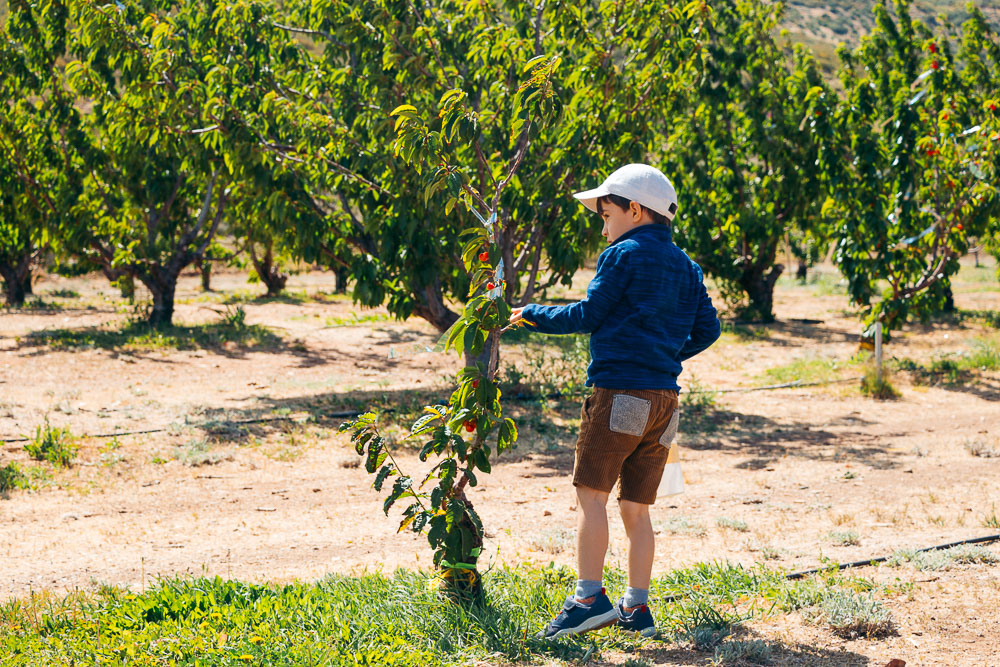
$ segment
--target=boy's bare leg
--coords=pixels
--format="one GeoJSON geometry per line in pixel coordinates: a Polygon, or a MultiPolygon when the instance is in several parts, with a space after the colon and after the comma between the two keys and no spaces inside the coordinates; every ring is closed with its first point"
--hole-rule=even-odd
{"type": "Polygon", "coordinates": [[[624,525],[629,541],[629,550],[628,583],[629,587],[637,589],[649,589],[655,546],[655,540],[649,513],[649,505],[642,504],[626,500],[619,500],[619,506],[624,525]]]}
{"type": "Polygon", "coordinates": [[[608,524],[606,506],[609,493],[582,486],[576,486],[579,513],[577,544],[578,577],[583,580],[602,581],[604,559],[608,548],[608,524]]]}

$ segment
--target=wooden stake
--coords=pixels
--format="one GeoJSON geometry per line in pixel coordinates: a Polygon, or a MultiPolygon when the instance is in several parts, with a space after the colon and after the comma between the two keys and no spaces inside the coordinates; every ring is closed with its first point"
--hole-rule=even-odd
{"type": "Polygon", "coordinates": [[[876,322],[875,337],[875,351],[877,378],[878,387],[882,386],[883,378],[882,338],[883,334],[882,327],[882,321],[876,322]]]}

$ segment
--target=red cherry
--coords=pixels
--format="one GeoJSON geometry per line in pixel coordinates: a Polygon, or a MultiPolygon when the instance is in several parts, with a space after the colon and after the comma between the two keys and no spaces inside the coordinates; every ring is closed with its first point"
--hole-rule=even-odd
{"type": "Polygon", "coordinates": [[[929,50],[931,54],[933,54],[937,52],[937,47],[935,43],[931,43],[929,46],[929,50]]]}
{"type": "Polygon", "coordinates": [[[489,259],[489,253],[488,251],[484,251],[479,254],[479,260],[483,262],[487,262],[489,259]]]}
{"type": "Polygon", "coordinates": [[[946,121],[949,119],[949,115],[948,113],[944,113],[942,116],[942,120],[946,121]]]}
{"type": "Polygon", "coordinates": [[[477,380],[474,380],[472,384],[473,388],[478,388],[479,382],[478,378],[477,380]]]}
{"type": "Polygon", "coordinates": [[[495,288],[495,284],[492,282],[488,282],[487,284],[487,288],[488,290],[492,290],[495,288]]]}
{"type": "Polygon", "coordinates": [[[939,62],[936,60],[934,60],[931,64],[931,68],[935,70],[939,69],[939,62]]]}
{"type": "Polygon", "coordinates": [[[956,225],[956,229],[960,232],[964,230],[964,228],[962,224],[960,223],[956,225]]]}
{"type": "Polygon", "coordinates": [[[476,424],[475,420],[469,420],[464,422],[464,426],[467,432],[472,432],[476,430],[476,424]]]}
{"type": "Polygon", "coordinates": [[[991,111],[995,112],[997,109],[997,105],[992,103],[991,102],[990,109],[991,111]]]}

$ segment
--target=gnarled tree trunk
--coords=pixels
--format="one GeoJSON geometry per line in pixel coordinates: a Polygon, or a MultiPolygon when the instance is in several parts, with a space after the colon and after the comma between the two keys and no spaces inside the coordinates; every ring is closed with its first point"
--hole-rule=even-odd
{"type": "Polygon", "coordinates": [[[265,245],[265,253],[263,257],[258,257],[253,240],[248,242],[249,253],[257,275],[267,288],[267,296],[271,297],[279,295],[284,289],[289,275],[280,270],[273,258],[273,239],[268,239],[265,245]]]}
{"type": "Polygon", "coordinates": [[[27,294],[30,294],[30,281],[31,275],[30,270],[33,253],[29,251],[15,262],[8,260],[0,261],[0,275],[3,279],[6,304],[10,307],[18,307],[23,306],[27,294]],[[27,292],[25,288],[26,282],[28,286],[27,292]]]}
{"type": "Polygon", "coordinates": [[[785,267],[781,264],[776,264],[770,267],[770,271],[766,271],[766,265],[755,264],[746,269],[741,276],[739,283],[749,297],[749,304],[744,315],[751,319],[758,319],[764,322],[774,322],[773,305],[773,299],[774,287],[785,267]]]}

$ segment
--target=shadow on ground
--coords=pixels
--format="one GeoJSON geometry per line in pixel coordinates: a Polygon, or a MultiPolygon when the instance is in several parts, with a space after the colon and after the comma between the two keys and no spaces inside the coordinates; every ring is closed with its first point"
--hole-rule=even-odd
{"type": "MultiPolygon", "coordinates": [[[[681,407],[681,447],[692,450],[726,452],[740,459],[733,466],[742,469],[764,469],[780,459],[789,457],[818,461],[851,460],[880,470],[898,467],[906,456],[900,452],[889,451],[881,438],[860,430],[869,423],[853,413],[824,420],[824,425],[837,427],[836,431],[820,428],[808,420],[778,422],[768,417],[713,406],[681,407]]],[[[250,419],[266,419],[270,416],[308,413],[310,421],[325,428],[334,429],[355,414],[372,408],[381,414],[382,424],[399,439],[405,438],[411,424],[423,413],[423,406],[448,403],[450,387],[435,389],[373,390],[344,393],[333,392],[303,397],[281,398],[259,397],[252,408],[236,410],[208,410],[199,416],[224,439],[229,424],[250,419]]],[[[573,469],[575,443],[578,433],[581,402],[577,399],[511,400],[506,405],[507,414],[515,419],[519,429],[519,446],[500,457],[499,462],[516,462],[530,458],[534,464],[531,476],[563,476],[573,469]]],[[[277,428],[288,428],[274,422],[254,425],[235,425],[233,434],[254,432],[257,436],[277,428]]]]}

